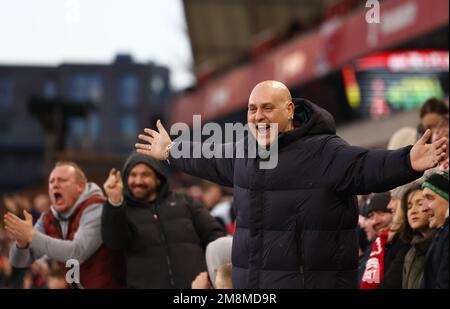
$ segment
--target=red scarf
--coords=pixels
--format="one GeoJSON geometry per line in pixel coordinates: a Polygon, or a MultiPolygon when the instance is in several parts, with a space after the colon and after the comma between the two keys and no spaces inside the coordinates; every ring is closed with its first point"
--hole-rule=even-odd
{"type": "Polygon", "coordinates": [[[389,229],[382,231],[373,244],[369,258],[366,264],[365,269],[360,285],[360,289],[377,289],[379,285],[383,280],[384,268],[384,264],[385,246],[388,240],[389,229]]]}

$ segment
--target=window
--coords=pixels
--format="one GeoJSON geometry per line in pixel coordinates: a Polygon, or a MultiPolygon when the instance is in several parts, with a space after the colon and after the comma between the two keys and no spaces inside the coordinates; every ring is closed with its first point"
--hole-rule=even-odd
{"type": "Polygon", "coordinates": [[[120,126],[121,134],[124,140],[129,141],[135,140],[137,136],[138,128],[136,117],[132,114],[125,114],[121,119],[121,124],[120,126]]]}
{"type": "Polygon", "coordinates": [[[165,83],[164,79],[160,76],[156,75],[151,79],[150,86],[152,93],[157,94],[155,95],[160,95],[165,88],[165,83]]]}
{"type": "Polygon", "coordinates": [[[119,96],[120,105],[123,107],[133,107],[137,105],[138,97],[138,90],[139,84],[138,79],[135,75],[130,74],[122,76],[119,80],[119,88],[118,86],[119,91],[118,98],[119,96]]]}
{"type": "Polygon", "coordinates": [[[96,103],[102,100],[103,94],[103,82],[100,76],[93,74],[76,74],[70,79],[69,88],[69,95],[71,100],[78,101],[91,101],[96,103]]]}
{"type": "Polygon", "coordinates": [[[100,118],[98,114],[99,113],[93,113],[91,114],[90,114],[87,121],[88,132],[89,138],[90,136],[91,141],[95,142],[98,139],[100,130],[100,118]]]}
{"type": "Polygon", "coordinates": [[[0,107],[8,107],[12,106],[13,100],[13,83],[11,79],[5,78],[1,78],[0,76],[0,107]]]}
{"type": "Polygon", "coordinates": [[[83,118],[79,117],[71,118],[68,122],[68,133],[69,139],[73,145],[91,146],[95,147],[95,143],[97,142],[100,132],[100,118],[98,113],[92,113],[86,117],[88,118],[83,118]]]}
{"type": "Polygon", "coordinates": [[[68,132],[70,136],[75,138],[77,139],[83,137],[86,133],[86,120],[82,118],[78,117],[74,118],[73,118],[68,121],[68,132]]]}
{"type": "Polygon", "coordinates": [[[57,90],[56,83],[52,80],[46,80],[44,83],[43,89],[43,93],[44,97],[49,98],[55,98],[57,94],[57,90]]]}
{"type": "Polygon", "coordinates": [[[99,114],[94,112],[90,114],[87,118],[77,117],[72,118],[68,120],[68,145],[70,149],[78,149],[95,148],[97,143],[100,131],[100,126],[101,122],[100,119],[99,114]]]}

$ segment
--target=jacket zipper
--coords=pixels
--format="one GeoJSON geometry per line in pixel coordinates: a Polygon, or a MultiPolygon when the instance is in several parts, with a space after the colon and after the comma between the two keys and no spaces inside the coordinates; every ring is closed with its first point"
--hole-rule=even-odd
{"type": "Polygon", "coordinates": [[[301,288],[304,289],[305,287],[305,277],[304,273],[303,256],[303,251],[302,249],[301,256],[299,257],[300,259],[300,268],[301,284],[302,285],[301,288]]]}
{"type": "Polygon", "coordinates": [[[175,288],[175,283],[173,275],[173,272],[169,255],[169,249],[167,244],[167,240],[165,235],[164,230],[162,227],[161,220],[160,222],[159,217],[155,203],[152,207],[153,212],[153,216],[157,223],[158,228],[163,242],[164,247],[166,251],[166,262],[168,267],[168,271],[170,283],[173,288],[175,288]]]}
{"type": "Polygon", "coordinates": [[[300,228],[299,243],[298,241],[299,250],[300,250],[298,258],[299,258],[299,268],[301,280],[301,288],[304,289],[305,287],[304,265],[303,260],[303,251],[304,253],[303,246],[303,230],[304,229],[300,228]]]}

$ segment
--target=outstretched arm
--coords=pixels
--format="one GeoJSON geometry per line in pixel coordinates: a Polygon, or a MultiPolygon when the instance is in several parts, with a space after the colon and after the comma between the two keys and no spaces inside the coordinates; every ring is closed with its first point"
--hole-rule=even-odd
{"type": "Polygon", "coordinates": [[[44,254],[51,258],[64,263],[69,259],[75,259],[82,263],[88,259],[102,244],[100,232],[102,204],[95,204],[86,209],[83,213],[80,219],[80,225],[72,240],[67,240],[57,239],[46,235],[41,227],[41,220],[36,224],[38,228],[33,228],[31,215],[24,211],[25,220],[22,220],[15,215],[9,214],[5,221],[7,222],[8,232],[16,239],[17,245],[21,248],[15,247],[12,248],[10,254],[17,267],[25,267],[34,259],[38,258],[44,254]]]}
{"type": "Polygon", "coordinates": [[[5,222],[10,221],[5,226],[11,237],[16,240],[16,243],[11,246],[9,256],[11,263],[14,267],[23,268],[29,267],[35,260],[43,256],[46,253],[30,248],[29,243],[26,238],[30,237],[29,234],[34,234],[35,230],[39,232],[44,232],[42,221],[42,215],[33,228],[31,215],[30,215],[24,211],[25,220],[16,219],[12,217],[7,218],[12,214],[5,215],[5,222]]]}
{"type": "MultiPolygon", "coordinates": [[[[180,142],[174,144],[170,151],[168,160],[171,166],[191,175],[205,179],[206,179],[221,185],[231,187],[233,186],[234,164],[234,160],[231,158],[226,158],[223,156],[220,158],[206,158],[202,156],[195,158],[186,158],[173,155],[177,147],[186,147],[190,153],[200,153],[202,147],[206,147],[206,144],[195,142],[180,142]]],[[[234,145],[230,143],[228,144],[224,144],[216,145],[217,152],[223,153],[227,151],[232,152],[234,145]]]]}
{"type": "Polygon", "coordinates": [[[427,131],[424,135],[413,147],[409,146],[394,151],[384,150],[370,150],[358,147],[350,146],[344,141],[336,136],[327,140],[322,151],[322,158],[323,162],[321,172],[321,179],[336,191],[340,192],[344,191],[348,191],[354,194],[361,194],[386,191],[414,180],[420,177],[425,170],[436,166],[445,155],[446,143],[446,138],[442,139],[432,144],[426,144],[425,142],[431,132],[427,131]]]}
{"type": "Polygon", "coordinates": [[[234,152],[234,144],[227,144],[215,145],[216,149],[215,153],[221,153],[221,158],[211,157],[213,158],[206,158],[202,155],[198,157],[194,157],[190,154],[198,153],[202,154],[202,148],[205,148],[205,144],[186,142],[187,141],[173,143],[169,135],[159,120],[157,121],[158,132],[150,129],[144,129],[145,134],[141,134],[137,137],[145,143],[136,143],[135,145],[137,152],[154,158],[160,160],[168,160],[171,166],[179,169],[189,174],[212,181],[225,186],[233,186],[233,176],[234,162],[233,158],[225,158],[225,154],[234,152]],[[189,154],[188,157],[175,155],[178,147],[185,147],[183,153],[189,154]]]}

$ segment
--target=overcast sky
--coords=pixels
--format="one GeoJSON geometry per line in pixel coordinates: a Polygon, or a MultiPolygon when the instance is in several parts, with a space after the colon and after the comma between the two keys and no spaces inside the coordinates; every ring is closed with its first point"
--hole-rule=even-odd
{"type": "Polygon", "coordinates": [[[112,61],[117,53],[130,53],[137,62],[153,62],[169,66],[172,74],[172,85],[177,89],[183,88],[194,82],[190,70],[192,59],[182,4],[182,0],[0,0],[0,65],[9,64],[55,65],[65,62],[99,63],[106,64],[112,61]]]}

